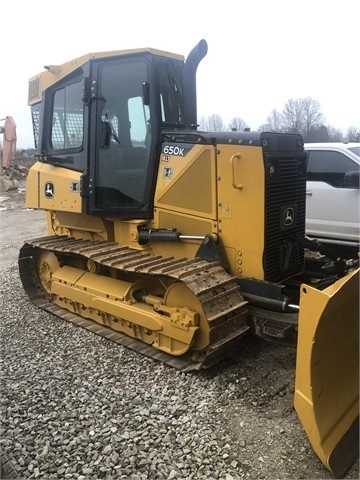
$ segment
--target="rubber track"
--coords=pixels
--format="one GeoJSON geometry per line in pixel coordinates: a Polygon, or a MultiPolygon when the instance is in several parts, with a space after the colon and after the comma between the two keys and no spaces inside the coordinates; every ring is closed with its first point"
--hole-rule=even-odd
{"type": "Polygon", "coordinates": [[[20,276],[25,290],[32,302],[44,310],[135,351],[183,371],[189,371],[207,367],[228,356],[238,348],[242,336],[248,329],[247,325],[229,339],[226,327],[223,339],[218,337],[221,326],[233,318],[246,315],[246,306],[235,278],[231,276],[216,262],[210,263],[199,258],[194,259],[154,256],[150,253],[131,249],[113,242],[103,241],[80,240],[63,236],[49,236],[27,241],[20,250],[19,261],[20,276]],[[80,256],[116,270],[136,273],[147,276],[166,277],[183,282],[197,297],[201,304],[209,324],[210,330],[214,327],[217,333],[215,341],[208,348],[208,353],[204,359],[194,362],[190,355],[172,356],[138,340],[62,308],[50,302],[48,296],[42,289],[35,273],[35,263],[36,249],[52,251],[61,255],[80,256]]]}

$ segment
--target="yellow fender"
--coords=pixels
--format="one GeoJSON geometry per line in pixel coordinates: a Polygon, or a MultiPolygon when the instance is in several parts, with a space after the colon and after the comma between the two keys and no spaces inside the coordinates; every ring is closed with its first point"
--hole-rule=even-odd
{"type": "Polygon", "coordinates": [[[299,322],[294,403],[295,409],[313,448],[316,453],[335,478],[342,478],[353,464],[359,454],[359,268],[321,291],[304,284],[301,287],[299,322]]]}

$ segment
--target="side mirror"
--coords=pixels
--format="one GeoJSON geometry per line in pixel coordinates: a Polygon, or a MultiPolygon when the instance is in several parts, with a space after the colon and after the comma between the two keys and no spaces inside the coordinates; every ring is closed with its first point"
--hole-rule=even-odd
{"type": "Polygon", "coordinates": [[[352,171],[346,172],[344,176],[343,187],[346,188],[355,188],[359,189],[360,187],[360,174],[359,170],[355,171],[352,171]]]}

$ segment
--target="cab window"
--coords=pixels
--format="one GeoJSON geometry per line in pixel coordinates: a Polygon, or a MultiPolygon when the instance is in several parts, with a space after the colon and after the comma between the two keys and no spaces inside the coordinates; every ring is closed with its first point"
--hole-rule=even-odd
{"type": "Polygon", "coordinates": [[[51,131],[51,146],[53,150],[76,149],[80,148],[83,143],[83,103],[81,99],[81,94],[82,84],[79,82],[67,86],[56,91],[54,95],[54,102],[51,131]]]}

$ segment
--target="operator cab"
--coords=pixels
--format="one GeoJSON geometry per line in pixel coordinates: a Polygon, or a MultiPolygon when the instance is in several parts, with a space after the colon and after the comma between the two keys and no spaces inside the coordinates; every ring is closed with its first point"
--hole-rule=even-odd
{"type": "Polygon", "coordinates": [[[161,145],[159,141],[162,129],[183,130],[191,124],[191,120],[186,118],[186,110],[196,113],[196,95],[184,94],[184,84],[193,87],[197,64],[206,53],[206,43],[202,50],[201,58],[194,62],[194,54],[190,59],[190,68],[184,68],[185,64],[182,56],[150,49],[108,53],[87,55],[65,65],[44,67],[48,70],[30,81],[29,102],[32,106],[35,146],[39,149],[42,161],[83,173],[80,189],[83,200],[83,213],[90,213],[102,216],[115,216],[121,218],[151,218],[153,211],[153,198],[161,145]]]}

